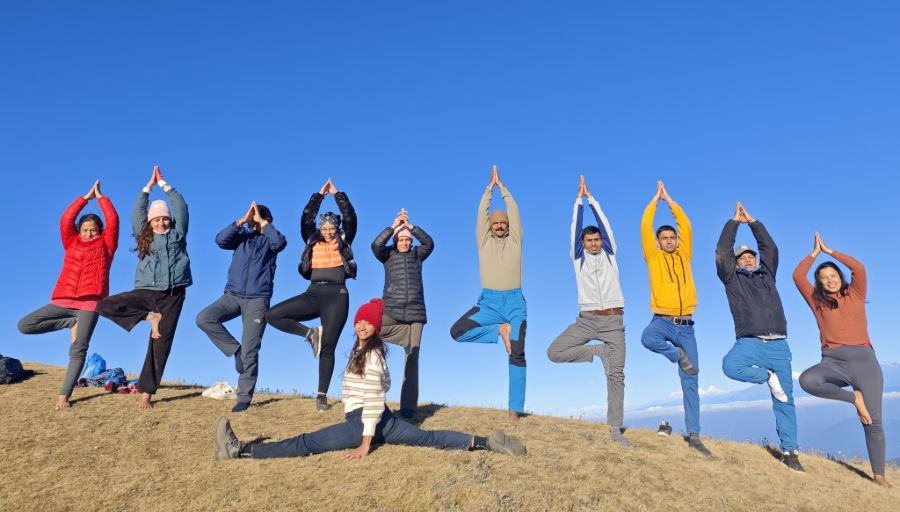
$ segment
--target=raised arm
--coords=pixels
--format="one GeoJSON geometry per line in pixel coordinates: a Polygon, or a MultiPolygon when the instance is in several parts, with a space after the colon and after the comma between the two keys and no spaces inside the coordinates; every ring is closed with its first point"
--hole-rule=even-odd
{"type": "Polygon", "coordinates": [[[236,250],[246,237],[244,230],[235,223],[230,223],[218,233],[215,238],[215,243],[221,248],[227,250],[236,250]]]}
{"type": "Polygon", "coordinates": [[[169,187],[165,192],[168,197],[173,218],[173,224],[172,228],[183,237],[187,236],[189,225],[189,215],[187,205],[183,197],[175,188],[169,187]]]}
{"type": "Polygon", "coordinates": [[[748,224],[756,240],[759,252],[760,264],[767,269],[774,276],[776,275],[779,262],[779,251],[773,239],[762,222],[757,220],[748,223],[748,224]]]}
{"type": "Polygon", "coordinates": [[[680,205],[670,199],[668,203],[676,222],[679,244],[678,249],[689,261],[692,257],[692,227],[691,223],[680,205]]]}
{"type": "Polygon", "coordinates": [[[311,235],[317,230],[316,223],[316,218],[322,202],[324,198],[323,194],[316,192],[311,195],[311,196],[301,215],[301,237],[305,244],[311,235]]]}
{"type": "Polygon", "coordinates": [[[728,283],[734,276],[736,269],[735,260],[733,250],[737,230],[740,224],[737,220],[731,219],[726,222],[721,232],[715,251],[717,275],[723,283],[728,283]]]}
{"type": "Polygon", "coordinates": [[[656,248],[656,238],[654,233],[653,224],[658,202],[658,198],[654,197],[646,207],[643,213],[641,223],[641,238],[642,248],[645,260],[649,261],[656,248]]]}
{"type": "Polygon", "coordinates": [[[420,243],[420,247],[417,248],[416,253],[417,258],[420,262],[426,260],[434,250],[434,243],[432,237],[419,226],[414,226],[411,231],[413,235],[420,243]]]}
{"type": "Polygon", "coordinates": [[[500,186],[501,196],[505,204],[509,221],[509,236],[521,243],[522,239],[523,233],[519,209],[515,200],[507,188],[501,184],[500,186]]]}
{"type": "Polygon", "coordinates": [[[393,233],[393,227],[387,227],[380,232],[373,241],[371,245],[372,251],[377,260],[383,263],[387,261],[391,251],[387,248],[387,244],[393,233]]]}
{"type": "Polygon", "coordinates": [[[603,248],[611,255],[615,255],[617,251],[617,245],[609,222],[597,201],[588,193],[587,199],[596,220],[599,229],[601,233],[601,238],[603,242],[603,248]]]}
{"type": "Polygon", "coordinates": [[[488,214],[491,200],[492,190],[492,186],[488,186],[485,190],[480,201],[477,212],[476,227],[476,237],[479,247],[490,235],[490,226],[488,222],[488,214]]]}
{"type": "Polygon", "coordinates": [[[134,236],[137,237],[148,223],[147,219],[149,196],[149,192],[141,190],[138,195],[133,206],[131,216],[132,228],[134,236]]]}
{"type": "Polygon", "coordinates": [[[831,250],[830,255],[838,261],[848,267],[851,271],[851,282],[848,288],[864,298],[867,292],[867,274],[864,265],[853,257],[835,250],[831,250]]]}
{"type": "Polygon", "coordinates": [[[357,218],[355,210],[350,202],[346,193],[342,191],[334,193],[335,199],[342,216],[342,228],[344,235],[344,241],[349,245],[353,243],[357,230],[357,218]]]}
{"type": "Polygon", "coordinates": [[[581,198],[583,196],[579,195],[576,200],[573,206],[573,213],[570,236],[570,257],[574,260],[583,257],[584,249],[581,237],[579,236],[583,228],[583,206],[581,198]]]}
{"type": "Polygon", "coordinates": [[[83,196],[78,196],[64,211],[60,218],[60,235],[63,248],[67,248],[71,242],[79,236],[79,232],[75,226],[75,222],[79,214],[87,204],[88,200],[83,196]]]}
{"type": "Polygon", "coordinates": [[[110,199],[106,196],[101,195],[98,199],[99,206],[103,215],[105,227],[103,233],[103,239],[108,251],[111,255],[115,253],[118,247],[119,229],[119,217],[110,199]]]}
{"type": "Polygon", "coordinates": [[[286,248],[287,244],[286,237],[272,224],[267,222],[262,225],[262,233],[266,238],[270,250],[275,253],[280,252],[286,248]]]}

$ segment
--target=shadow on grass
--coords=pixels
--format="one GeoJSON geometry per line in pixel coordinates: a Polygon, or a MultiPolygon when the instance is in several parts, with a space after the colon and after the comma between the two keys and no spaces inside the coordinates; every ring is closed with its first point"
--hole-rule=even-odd
{"type": "Polygon", "coordinates": [[[186,399],[195,398],[201,396],[202,391],[196,391],[198,392],[188,393],[171,397],[162,398],[154,401],[160,403],[176,401],[186,399]]]}
{"type": "Polygon", "coordinates": [[[261,407],[284,400],[284,398],[271,398],[269,399],[264,400],[257,402],[253,402],[250,406],[257,407],[261,407]]]}
{"type": "MultiPolygon", "coordinates": [[[[86,396],[75,399],[70,399],[70,404],[74,405],[92,400],[100,397],[113,395],[117,393],[115,393],[102,392],[95,394],[86,396]]],[[[95,388],[98,389],[103,390],[103,388],[95,388]]]]}
{"type": "Polygon", "coordinates": [[[23,382],[32,378],[38,375],[43,375],[47,372],[35,371],[36,370],[23,369],[23,375],[22,379],[15,382],[13,382],[3,385],[14,385],[23,382]]]}
{"type": "Polygon", "coordinates": [[[395,418],[408,422],[417,426],[421,426],[424,421],[431,417],[440,410],[447,407],[445,404],[429,404],[416,408],[413,418],[403,418],[398,411],[394,412],[395,418]]]}
{"type": "Polygon", "coordinates": [[[185,390],[204,389],[203,386],[198,385],[184,384],[178,384],[174,385],[160,385],[159,388],[162,389],[177,390],[175,391],[181,390],[185,390]]]}
{"type": "Polygon", "coordinates": [[[828,453],[827,458],[832,461],[858,476],[866,480],[871,481],[872,479],[866,472],[848,463],[829,454],[828,453]]]}

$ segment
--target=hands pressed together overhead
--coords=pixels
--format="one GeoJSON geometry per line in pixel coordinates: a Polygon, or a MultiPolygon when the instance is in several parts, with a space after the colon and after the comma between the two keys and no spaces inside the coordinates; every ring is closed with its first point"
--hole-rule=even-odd
{"type": "Polygon", "coordinates": [[[812,252],[810,255],[814,258],[818,256],[822,252],[831,255],[833,252],[833,250],[827,247],[822,240],[820,234],[816,230],[814,240],[814,247],[812,252]]]}
{"type": "Polygon", "coordinates": [[[256,201],[254,199],[245,215],[236,221],[236,225],[239,227],[245,224],[251,224],[259,225],[260,228],[264,227],[269,223],[259,213],[256,201]]]}
{"type": "Polygon", "coordinates": [[[736,205],[735,213],[733,219],[734,220],[740,223],[750,223],[755,222],[756,219],[752,217],[742,204],[738,201],[736,205]]]}
{"type": "Polygon", "coordinates": [[[580,175],[579,182],[579,190],[577,196],[580,200],[583,196],[592,197],[591,193],[589,191],[585,180],[583,175],[580,175]]]}
{"type": "Polygon", "coordinates": [[[326,183],[322,187],[320,191],[320,195],[336,194],[338,191],[329,177],[326,183]]]}
{"type": "Polygon", "coordinates": [[[492,174],[491,179],[488,185],[489,189],[497,186],[504,190],[505,187],[499,177],[497,166],[493,164],[492,169],[492,174]]]}
{"type": "Polygon", "coordinates": [[[391,228],[395,230],[399,227],[404,226],[411,230],[415,227],[409,222],[408,214],[405,208],[402,208],[393,222],[391,228]]]}
{"type": "Polygon", "coordinates": [[[88,193],[82,197],[87,201],[94,199],[99,199],[103,196],[100,190],[100,180],[96,180],[91,188],[88,193]]]}
{"type": "Polygon", "coordinates": [[[165,191],[171,190],[171,188],[166,181],[163,176],[160,170],[158,165],[155,165],[150,179],[147,184],[144,188],[145,191],[149,191],[155,185],[157,185],[165,191]]]}

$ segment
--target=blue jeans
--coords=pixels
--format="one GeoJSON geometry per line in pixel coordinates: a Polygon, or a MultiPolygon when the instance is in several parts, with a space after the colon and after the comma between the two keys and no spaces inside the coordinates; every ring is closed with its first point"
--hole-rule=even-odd
{"type": "MultiPolygon", "coordinates": [[[[345,416],[345,422],[329,426],[315,432],[304,434],[280,441],[252,445],[251,452],[253,458],[271,458],[304,456],[359,447],[363,439],[362,408],[349,412],[345,416]]],[[[404,421],[396,419],[386,406],[382,418],[376,428],[373,443],[395,444],[445,449],[468,450],[472,443],[473,435],[452,431],[426,431],[404,421]]]]}
{"type": "Polygon", "coordinates": [[[508,410],[524,413],[526,378],[525,339],[527,324],[527,312],[526,303],[521,289],[502,291],[483,289],[476,306],[464,314],[451,328],[451,335],[456,342],[493,343],[498,342],[500,324],[508,322],[511,326],[510,340],[512,349],[509,358],[509,383],[508,410]]]}
{"type": "MultiPolygon", "coordinates": [[[[641,341],[646,348],[656,353],[662,354],[673,363],[677,363],[679,356],[675,346],[683,349],[694,366],[699,369],[697,345],[693,325],[679,325],[655,316],[648,326],[643,331],[641,341]]],[[[683,372],[679,367],[678,371],[681,382],[685,415],[685,425],[688,433],[700,433],[699,411],[698,374],[690,375],[683,372]]]]}
{"type": "Polygon", "coordinates": [[[776,374],[781,385],[788,398],[787,402],[783,403],[772,397],[777,433],[779,437],[782,451],[797,450],[797,424],[792,389],[791,353],[786,339],[772,341],[767,343],[755,337],[738,338],[733,347],[723,359],[722,365],[723,371],[727,377],[738,381],[759,384],[766,383],[769,377],[768,371],[772,370],[776,374]]]}

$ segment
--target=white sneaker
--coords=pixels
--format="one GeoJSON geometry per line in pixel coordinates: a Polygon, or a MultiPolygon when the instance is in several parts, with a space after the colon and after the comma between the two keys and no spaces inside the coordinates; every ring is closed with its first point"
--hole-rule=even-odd
{"type": "Polygon", "coordinates": [[[771,391],[772,396],[778,401],[784,403],[788,402],[788,397],[781,385],[777,375],[774,371],[768,370],[769,376],[768,381],[767,381],[771,391]]]}
{"type": "Polygon", "coordinates": [[[227,384],[224,382],[215,382],[213,385],[203,391],[201,395],[204,397],[212,397],[212,395],[218,393],[223,384],[227,384]]]}
{"type": "Polygon", "coordinates": [[[230,386],[227,382],[220,382],[213,385],[213,386],[202,393],[205,397],[221,400],[232,400],[237,398],[237,393],[235,389],[230,386]]]}

